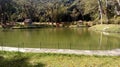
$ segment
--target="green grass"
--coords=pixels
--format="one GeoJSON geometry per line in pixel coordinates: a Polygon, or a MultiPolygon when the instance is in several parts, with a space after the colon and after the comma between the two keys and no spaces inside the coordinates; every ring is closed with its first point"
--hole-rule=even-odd
{"type": "Polygon", "coordinates": [[[58,54],[42,53],[27,53],[11,52],[0,52],[0,67],[120,67],[120,56],[94,56],[80,55],[76,55],[62,54],[58,54]]]}
{"type": "Polygon", "coordinates": [[[120,25],[115,24],[117,25],[113,24],[107,24],[109,25],[105,24],[101,24],[103,25],[96,25],[89,28],[90,30],[101,31],[113,33],[120,33],[120,25]]]}

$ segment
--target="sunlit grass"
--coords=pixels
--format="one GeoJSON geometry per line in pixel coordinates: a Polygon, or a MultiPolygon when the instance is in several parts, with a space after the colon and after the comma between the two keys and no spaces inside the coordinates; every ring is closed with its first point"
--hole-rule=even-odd
{"type": "Polygon", "coordinates": [[[94,56],[80,55],[76,55],[62,54],[58,54],[42,53],[27,53],[11,52],[0,52],[0,67],[16,67],[16,66],[20,67],[18,66],[22,67],[20,66],[25,67],[118,67],[120,66],[119,61],[120,63],[120,57],[118,56],[94,56]]]}
{"type": "Polygon", "coordinates": [[[96,25],[90,28],[90,30],[102,31],[115,33],[115,32],[119,33],[120,31],[120,25],[110,24],[101,24],[103,25],[99,24],[101,25],[96,25]]]}

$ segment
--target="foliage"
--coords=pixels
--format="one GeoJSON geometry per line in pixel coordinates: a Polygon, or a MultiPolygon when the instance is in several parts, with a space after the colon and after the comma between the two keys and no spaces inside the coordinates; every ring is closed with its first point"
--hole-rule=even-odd
{"type": "Polygon", "coordinates": [[[95,0],[90,1],[92,0],[81,0],[82,7],[84,14],[84,15],[88,14],[92,15],[90,16],[94,18],[99,17],[97,16],[98,14],[98,2],[95,0]]]}
{"type": "MultiPolygon", "coordinates": [[[[91,0],[93,1],[89,0],[0,0],[0,18],[1,22],[5,22],[14,21],[23,22],[24,19],[29,18],[36,22],[66,22],[82,20],[90,21],[91,20],[96,20],[94,19],[99,18],[98,3],[96,0],[91,0]]],[[[113,18],[113,17],[115,14],[114,10],[116,3],[117,2],[109,0],[108,5],[108,7],[105,6],[106,4],[105,0],[102,0],[103,13],[109,17],[107,18],[113,18]]]]}
{"type": "Polygon", "coordinates": [[[13,19],[12,17],[13,15],[16,11],[15,7],[14,6],[14,2],[11,0],[0,0],[0,16],[1,22],[5,23],[7,19],[8,21],[9,19],[9,21],[13,19]]]}
{"type": "Polygon", "coordinates": [[[114,20],[115,24],[120,24],[120,17],[115,18],[115,22],[114,20]]]}

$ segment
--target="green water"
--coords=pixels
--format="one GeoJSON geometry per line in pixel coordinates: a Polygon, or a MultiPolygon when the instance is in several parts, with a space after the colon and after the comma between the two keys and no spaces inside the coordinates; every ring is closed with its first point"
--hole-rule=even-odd
{"type": "Polygon", "coordinates": [[[105,35],[99,33],[91,32],[86,28],[71,28],[73,29],[67,28],[47,28],[43,29],[20,29],[6,30],[2,30],[1,28],[0,33],[0,45],[2,46],[19,47],[26,48],[24,47],[35,48],[47,48],[64,49],[71,49],[88,50],[102,50],[119,49],[120,47],[120,37],[117,37],[105,35]]]}

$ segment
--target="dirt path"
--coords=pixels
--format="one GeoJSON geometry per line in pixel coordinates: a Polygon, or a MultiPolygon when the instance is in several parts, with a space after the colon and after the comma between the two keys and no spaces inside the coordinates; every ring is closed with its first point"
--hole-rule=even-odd
{"type": "Polygon", "coordinates": [[[108,50],[76,50],[62,49],[47,49],[41,48],[43,49],[37,48],[22,48],[8,47],[1,47],[0,45],[0,50],[3,51],[13,51],[26,52],[39,53],[56,53],[67,54],[71,54],[84,55],[94,55],[107,56],[120,56],[120,49],[108,50]]]}

